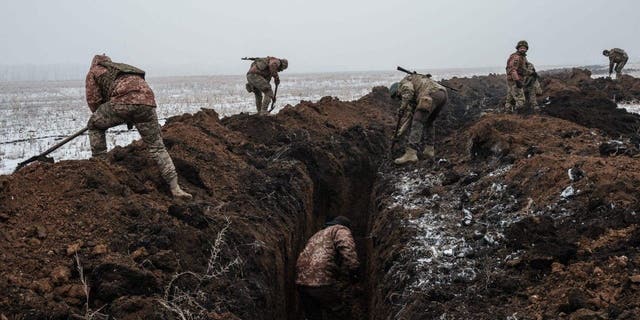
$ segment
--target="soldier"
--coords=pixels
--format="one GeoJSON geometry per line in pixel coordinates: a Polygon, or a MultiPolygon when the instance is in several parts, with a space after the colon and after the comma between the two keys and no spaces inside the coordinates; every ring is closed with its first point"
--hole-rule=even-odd
{"type": "Polygon", "coordinates": [[[255,96],[257,110],[258,114],[265,114],[269,112],[268,107],[272,100],[276,100],[270,84],[271,79],[273,76],[276,87],[279,85],[280,81],[278,73],[288,68],[288,61],[285,59],[281,59],[273,57],[267,57],[265,58],[254,58],[249,70],[246,75],[248,83],[246,85],[247,92],[253,92],[255,96]]]}
{"type": "Polygon", "coordinates": [[[158,163],[163,178],[170,186],[172,196],[191,200],[191,195],[183,191],[178,184],[177,174],[173,163],[162,141],[161,132],[156,113],[156,104],[153,92],[144,79],[145,72],[133,66],[120,63],[114,63],[107,55],[95,55],[86,78],[86,99],[92,114],[88,122],[90,144],[93,157],[104,158],[107,150],[106,129],[125,123],[130,127],[135,124],[152,157],[158,163]]]}
{"type": "Polygon", "coordinates": [[[306,319],[313,320],[332,319],[349,319],[351,313],[346,307],[342,298],[342,294],[338,287],[337,275],[341,272],[346,272],[352,280],[357,279],[357,272],[359,264],[353,237],[350,230],[350,220],[343,216],[338,216],[326,224],[325,228],[317,232],[309,239],[296,264],[297,273],[296,280],[300,293],[306,319]],[[326,313],[327,318],[323,318],[323,313],[326,313]]]}
{"type": "Polygon", "coordinates": [[[526,100],[534,110],[539,110],[539,108],[536,97],[542,94],[542,90],[537,73],[533,64],[527,61],[525,69],[525,74],[526,74],[524,82],[524,92],[526,100]]]}
{"type": "Polygon", "coordinates": [[[508,92],[507,93],[505,108],[507,112],[514,112],[514,102],[515,104],[515,109],[519,109],[523,107],[525,103],[524,84],[524,79],[526,71],[526,67],[527,61],[526,54],[529,48],[527,41],[522,40],[517,43],[516,48],[517,51],[509,56],[506,67],[508,92]]]}
{"type": "Polygon", "coordinates": [[[435,128],[433,124],[436,118],[448,100],[446,88],[430,78],[430,75],[410,74],[401,81],[393,85],[390,90],[393,98],[401,98],[402,102],[399,112],[403,119],[400,127],[394,138],[398,138],[410,127],[408,139],[408,143],[405,147],[405,152],[403,156],[394,160],[394,163],[399,165],[418,161],[417,149],[419,151],[421,145],[425,145],[421,155],[425,158],[433,158],[435,155],[434,141],[435,137],[435,128]]]}
{"type": "Polygon", "coordinates": [[[602,55],[609,57],[610,62],[609,67],[609,78],[614,70],[614,66],[615,64],[616,79],[620,79],[622,74],[621,72],[623,68],[627,62],[629,57],[625,51],[619,48],[614,48],[610,50],[604,50],[602,55]]]}

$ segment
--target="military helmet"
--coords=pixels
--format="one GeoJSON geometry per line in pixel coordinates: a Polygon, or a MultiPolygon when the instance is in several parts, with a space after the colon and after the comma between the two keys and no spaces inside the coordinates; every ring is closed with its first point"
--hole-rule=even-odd
{"type": "Polygon", "coordinates": [[[609,56],[610,52],[609,50],[603,50],[602,54],[605,56],[609,56]]]}
{"type": "Polygon", "coordinates": [[[398,97],[399,96],[398,92],[399,86],[400,85],[399,82],[394,82],[389,88],[390,94],[392,98],[398,97]]]}
{"type": "Polygon", "coordinates": [[[280,69],[281,71],[287,69],[288,67],[288,60],[286,59],[280,59],[280,69]]]}
{"type": "Polygon", "coordinates": [[[332,220],[325,223],[325,226],[340,225],[344,226],[350,229],[351,227],[351,220],[348,218],[344,216],[338,216],[332,219],[332,220]]]}
{"type": "Polygon", "coordinates": [[[529,49],[528,42],[526,40],[522,40],[517,43],[516,48],[517,49],[522,46],[527,47],[525,48],[529,49]]]}

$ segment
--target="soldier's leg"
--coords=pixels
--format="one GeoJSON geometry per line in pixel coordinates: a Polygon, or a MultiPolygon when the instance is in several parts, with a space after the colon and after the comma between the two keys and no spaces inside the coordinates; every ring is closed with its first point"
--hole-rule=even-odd
{"type": "Polygon", "coordinates": [[[117,125],[122,124],[125,122],[114,110],[112,105],[108,102],[99,106],[97,110],[92,114],[87,124],[90,143],[93,158],[94,157],[101,157],[105,155],[107,150],[106,137],[106,130],[117,125]]]}
{"type": "Polygon", "coordinates": [[[627,62],[627,60],[624,60],[616,65],[615,69],[616,73],[616,79],[620,79],[622,75],[622,70],[626,64],[627,62]]]}
{"type": "Polygon", "coordinates": [[[523,108],[526,102],[526,100],[523,88],[518,88],[514,85],[512,89],[512,95],[515,102],[515,110],[518,110],[523,108]]]}
{"type": "Polygon", "coordinates": [[[405,153],[400,157],[395,159],[394,162],[395,164],[400,165],[407,163],[418,162],[417,151],[419,148],[422,136],[424,125],[423,121],[426,119],[425,111],[416,109],[414,113],[409,132],[405,148],[405,153]]]}
{"type": "Polygon", "coordinates": [[[510,82],[508,80],[507,85],[507,93],[505,105],[505,112],[510,113],[514,112],[514,105],[515,101],[513,97],[513,89],[514,85],[510,82]]]}
{"type": "Polygon", "coordinates": [[[435,155],[435,127],[434,123],[438,116],[441,111],[446,104],[448,100],[448,96],[446,91],[441,90],[441,91],[436,92],[431,95],[434,107],[432,112],[428,116],[425,122],[423,134],[422,138],[424,147],[424,149],[422,153],[425,158],[433,158],[435,155]]]}
{"type": "Polygon", "coordinates": [[[305,319],[312,320],[323,320],[323,312],[321,304],[315,297],[315,289],[308,287],[299,287],[300,298],[303,308],[305,319]]]}
{"type": "Polygon", "coordinates": [[[135,120],[147,120],[143,122],[136,121],[135,125],[147,147],[152,159],[158,164],[162,177],[169,185],[173,196],[176,197],[189,199],[193,197],[182,190],[178,184],[177,173],[174,164],[163,143],[161,135],[161,130],[157,119],[157,115],[154,107],[146,106],[139,106],[139,117],[135,120]]]}
{"type": "Polygon", "coordinates": [[[259,114],[261,109],[262,103],[262,94],[259,90],[255,90],[254,93],[256,108],[256,109],[259,114]]]}
{"type": "Polygon", "coordinates": [[[262,95],[262,102],[258,109],[258,113],[266,113],[273,97],[273,92],[269,83],[266,79],[261,76],[254,74],[248,74],[247,78],[253,86],[255,91],[260,91],[262,95]]]}

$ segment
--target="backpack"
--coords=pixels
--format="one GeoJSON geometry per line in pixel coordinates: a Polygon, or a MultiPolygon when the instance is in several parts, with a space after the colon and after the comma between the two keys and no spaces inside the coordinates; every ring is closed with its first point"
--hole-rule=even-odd
{"type": "Polygon", "coordinates": [[[102,61],[97,64],[101,66],[106,68],[107,72],[99,76],[96,80],[99,86],[101,94],[104,99],[108,99],[114,86],[116,80],[119,76],[129,74],[137,75],[145,79],[145,71],[133,66],[123,63],[119,63],[107,61],[102,61]]]}

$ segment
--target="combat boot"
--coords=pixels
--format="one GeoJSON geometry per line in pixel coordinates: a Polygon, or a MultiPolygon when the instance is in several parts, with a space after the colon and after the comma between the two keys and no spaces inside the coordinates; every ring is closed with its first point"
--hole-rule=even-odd
{"type": "Polygon", "coordinates": [[[174,198],[182,198],[180,199],[188,200],[192,199],[192,195],[182,190],[179,185],[177,177],[174,178],[170,180],[170,190],[174,198]]]}
{"type": "Polygon", "coordinates": [[[401,165],[407,163],[416,162],[418,161],[417,152],[416,150],[410,147],[407,147],[403,156],[394,160],[394,164],[401,165]]]}
{"type": "Polygon", "coordinates": [[[435,149],[433,145],[426,145],[422,153],[423,157],[426,159],[430,159],[435,157],[435,149]]]}

